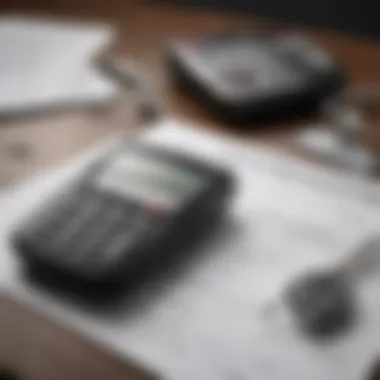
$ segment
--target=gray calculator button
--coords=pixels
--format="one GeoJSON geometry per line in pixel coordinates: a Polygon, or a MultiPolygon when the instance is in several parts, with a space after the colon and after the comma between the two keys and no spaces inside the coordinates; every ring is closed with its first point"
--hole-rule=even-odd
{"type": "Polygon", "coordinates": [[[147,223],[144,215],[142,213],[139,215],[135,215],[135,217],[130,220],[130,223],[127,228],[118,233],[105,250],[104,259],[108,261],[115,260],[128,250],[128,249],[141,234],[143,234],[147,227],[147,223]]]}
{"type": "Polygon", "coordinates": [[[58,205],[52,207],[54,208],[48,212],[43,214],[39,216],[39,224],[38,222],[34,230],[38,233],[44,234],[45,232],[48,233],[61,222],[62,222],[72,210],[73,206],[72,202],[66,201],[58,205]]]}
{"type": "Polygon", "coordinates": [[[51,210],[47,213],[39,216],[40,220],[30,230],[28,234],[28,238],[37,243],[43,241],[48,245],[53,244],[57,235],[67,219],[73,209],[73,204],[70,202],[65,202],[56,206],[51,210]]]}
{"type": "Polygon", "coordinates": [[[111,241],[106,249],[103,257],[105,261],[112,261],[120,257],[124,253],[128,250],[128,246],[132,243],[135,237],[133,231],[126,231],[123,233],[119,234],[113,239],[111,241]]]}
{"type": "Polygon", "coordinates": [[[66,226],[62,226],[62,230],[57,234],[54,240],[54,244],[60,246],[64,246],[68,244],[81,230],[97,213],[99,209],[98,203],[95,201],[87,201],[86,204],[82,205],[79,210],[71,216],[66,222],[66,226]]]}
{"type": "Polygon", "coordinates": [[[78,258],[84,261],[88,259],[93,259],[101,254],[101,249],[108,237],[114,230],[120,220],[123,216],[122,210],[117,209],[114,209],[107,211],[103,214],[101,213],[102,217],[93,224],[86,227],[86,231],[79,238],[78,244],[75,244],[75,249],[78,258]]]}
{"type": "Polygon", "coordinates": [[[76,261],[85,262],[89,259],[96,255],[100,247],[108,232],[108,226],[103,225],[102,228],[94,228],[89,234],[85,234],[78,239],[79,241],[73,244],[73,250],[75,253],[75,257],[72,258],[76,261]]]}
{"type": "Polygon", "coordinates": [[[125,213],[124,212],[121,208],[114,208],[107,213],[106,217],[107,221],[112,223],[119,222],[123,218],[125,213]]]}

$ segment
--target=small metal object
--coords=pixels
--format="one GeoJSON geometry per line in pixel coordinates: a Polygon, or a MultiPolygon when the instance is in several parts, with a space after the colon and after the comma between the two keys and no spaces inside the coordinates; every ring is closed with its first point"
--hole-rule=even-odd
{"type": "Polygon", "coordinates": [[[149,122],[154,120],[159,117],[161,110],[157,97],[153,88],[153,84],[148,80],[147,76],[138,65],[130,61],[116,58],[110,58],[106,57],[98,61],[98,68],[118,84],[128,91],[132,92],[135,98],[138,116],[143,122],[149,122]]]}
{"type": "MultiPolygon", "coordinates": [[[[312,336],[330,336],[342,331],[350,326],[354,320],[357,313],[355,295],[355,284],[380,267],[380,237],[367,239],[340,263],[325,270],[320,270],[302,274],[287,285],[276,301],[278,306],[282,304],[294,319],[301,330],[312,336]]],[[[264,310],[274,312],[278,312],[275,303],[271,301],[264,310]]],[[[265,320],[269,317],[268,313],[264,313],[265,320]]]]}
{"type": "Polygon", "coordinates": [[[369,86],[361,86],[346,90],[344,93],[338,93],[328,99],[321,105],[320,112],[323,124],[329,128],[328,130],[316,130],[326,143],[322,144],[310,139],[310,131],[301,131],[297,136],[297,142],[304,148],[318,154],[332,159],[337,163],[364,175],[374,175],[379,173],[380,169],[380,155],[375,152],[363,143],[364,137],[370,126],[368,121],[361,110],[363,106],[372,106],[380,103],[380,86],[373,85],[369,86]]]}
{"type": "Polygon", "coordinates": [[[360,110],[360,107],[376,102],[380,102],[380,87],[372,85],[358,87],[343,94],[338,95],[328,100],[322,107],[322,117],[331,128],[340,142],[341,148],[337,154],[347,165],[355,168],[368,174],[376,174],[379,168],[380,159],[379,155],[367,148],[362,141],[362,137],[365,131],[368,127],[368,122],[360,110]]]}
{"type": "Polygon", "coordinates": [[[125,60],[114,58],[104,57],[98,60],[98,68],[117,83],[120,84],[129,90],[135,90],[141,88],[143,82],[141,77],[143,77],[139,69],[134,65],[130,62],[125,60]]]}
{"type": "Polygon", "coordinates": [[[334,271],[329,272],[317,272],[307,274],[297,279],[288,286],[285,292],[285,299],[290,309],[300,328],[311,335],[329,335],[340,331],[349,326],[353,319],[354,315],[354,298],[352,290],[346,278],[341,273],[334,271]]]}

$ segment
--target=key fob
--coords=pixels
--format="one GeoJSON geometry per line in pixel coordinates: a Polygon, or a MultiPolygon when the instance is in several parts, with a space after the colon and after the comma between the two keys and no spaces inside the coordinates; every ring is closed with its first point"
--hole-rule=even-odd
{"type": "Polygon", "coordinates": [[[290,284],[285,293],[285,299],[297,323],[302,330],[312,335],[330,335],[342,330],[351,324],[354,314],[354,306],[353,293],[344,275],[336,271],[328,272],[315,272],[304,275],[290,284]]]}

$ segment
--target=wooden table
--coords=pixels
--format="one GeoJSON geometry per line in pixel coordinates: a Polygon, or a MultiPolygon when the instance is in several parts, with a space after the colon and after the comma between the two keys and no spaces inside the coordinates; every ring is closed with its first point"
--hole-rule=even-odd
{"type": "MultiPolygon", "coordinates": [[[[246,16],[235,16],[166,5],[151,4],[129,0],[109,0],[101,2],[86,0],[66,0],[51,2],[47,0],[19,0],[17,6],[11,1],[5,0],[0,7],[12,11],[23,10],[66,17],[90,18],[114,23],[119,29],[119,37],[109,53],[134,59],[147,67],[169,113],[193,120],[209,128],[239,135],[243,138],[254,137],[277,142],[282,140],[278,136],[284,136],[284,125],[261,126],[243,131],[221,124],[206,111],[184,96],[173,92],[169,87],[163,63],[162,54],[167,39],[184,35],[200,35],[207,33],[234,30],[248,30],[268,24],[246,16]]],[[[39,380],[104,378],[111,379],[144,379],[145,377],[69,333],[49,324],[44,318],[6,299],[0,299],[0,362],[18,368],[26,378],[39,380]],[[19,360],[18,349],[22,350],[25,360],[19,360]]],[[[29,119],[2,122],[0,133],[0,183],[6,185],[46,166],[53,165],[117,129],[130,129],[136,122],[130,101],[126,98],[120,100],[117,105],[101,113],[79,110],[40,116],[29,119]]],[[[353,84],[380,82],[380,45],[351,37],[311,30],[304,32],[342,61],[348,70],[353,84]]]]}
{"type": "Polygon", "coordinates": [[[89,342],[79,337],[73,333],[60,327],[39,314],[16,302],[0,294],[0,379],[3,370],[10,371],[13,376],[17,376],[21,380],[62,380],[66,379],[79,380],[93,380],[97,379],[120,380],[150,380],[157,379],[153,375],[138,367],[135,363],[123,361],[97,348],[89,342]]]}

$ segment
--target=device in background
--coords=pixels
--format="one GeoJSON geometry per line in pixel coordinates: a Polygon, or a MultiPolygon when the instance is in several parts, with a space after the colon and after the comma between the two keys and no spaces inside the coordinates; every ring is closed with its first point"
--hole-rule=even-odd
{"type": "Polygon", "coordinates": [[[302,114],[316,108],[324,99],[341,90],[345,82],[344,72],[338,63],[320,48],[300,36],[292,34],[277,35],[261,34],[234,34],[175,41],[168,48],[168,69],[173,83],[180,89],[190,94],[197,100],[200,105],[209,108],[220,117],[229,122],[252,122],[258,119],[277,119],[302,114]]]}

